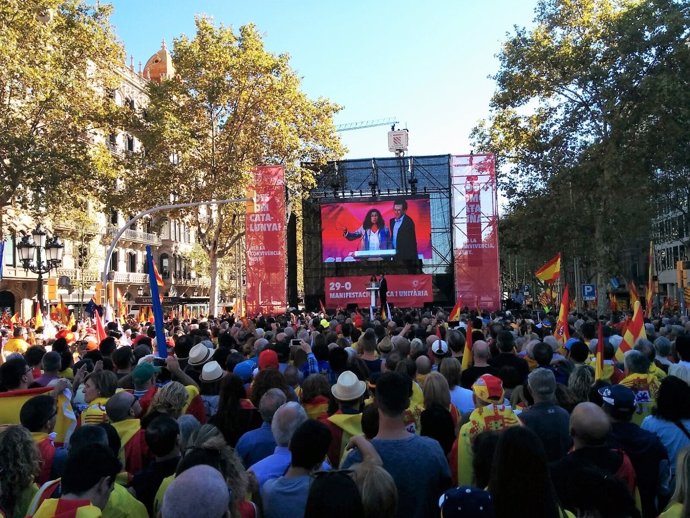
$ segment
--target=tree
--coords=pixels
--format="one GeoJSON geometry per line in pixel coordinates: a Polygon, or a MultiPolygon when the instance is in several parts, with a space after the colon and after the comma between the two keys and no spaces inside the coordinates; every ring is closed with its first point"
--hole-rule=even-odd
{"type": "MultiPolygon", "coordinates": [[[[325,99],[311,100],[300,90],[300,79],[290,67],[288,55],[273,55],[265,50],[259,34],[253,25],[242,26],[236,35],[231,28],[214,26],[208,18],[196,19],[196,33],[193,39],[183,36],[175,39],[172,53],[175,75],[159,84],[150,84],[150,103],[138,134],[146,151],[138,156],[125,182],[129,190],[145,192],[148,206],[168,203],[171,191],[175,191],[179,203],[244,197],[252,168],[262,164],[281,164],[285,165],[288,188],[308,188],[314,184],[313,173],[300,165],[300,161],[322,163],[344,153],[331,118],[340,108],[325,99]]],[[[205,207],[187,213],[196,226],[197,239],[208,256],[211,277],[210,312],[216,313],[218,296],[218,261],[229,253],[233,246],[244,234],[244,204],[205,207]]],[[[116,202],[120,207],[128,203],[125,195],[116,202]]]]}
{"type": "Polygon", "coordinates": [[[107,133],[121,121],[117,107],[107,93],[118,86],[117,68],[123,66],[123,50],[114,37],[108,21],[110,7],[89,7],[81,0],[42,0],[27,2],[16,0],[3,0],[0,4],[0,146],[0,224],[4,211],[10,206],[38,212],[64,203],[66,193],[83,192],[99,194],[115,175],[114,159],[103,144],[97,144],[94,139],[98,132],[107,133]]]}
{"type": "MultiPolygon", "coordinates": [[[[472,135],[479,148],[496,152],[501,169],[500,184],[511,201],[509,212],[521,208],[532,215],[533,228],[545,229],[543,254],[545,258],[560,250],[589,256],[594,265],[600,294],[604,292],[606,280],[615,269],[619,253],[626,244],[649,234],[652,181],[655,172],[669,166],[668,150],[677,146],[688,147],[688,132],[677,123],[690,107],[688,91],[690,52],[685,43],[689,30],[683,2],[660,0],[629,2],[622,0],[543,0],[537,7],[534,29],[516,28],[500,52],[500,68],[495,77],[498,88],[492,99],[490,117],[476,127],[472,135]]],[[[606,300],[600,296],[600,310],[606,300]]]]}

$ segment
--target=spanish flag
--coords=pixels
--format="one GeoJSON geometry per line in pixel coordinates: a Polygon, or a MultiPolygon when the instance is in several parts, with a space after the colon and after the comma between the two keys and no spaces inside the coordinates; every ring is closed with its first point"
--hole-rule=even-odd
{"type": "Polygon", "coordinates": [[[653,241],[650,241],[649,255],[648,278],[647,288],[645,293],[646,305],[645,316],[649,319],[651,316],[652,310],[652,306],[654,291],[654,285],[653,274],[654,270],[653,241]]]}
{"type": "Polygon", "coordinates": [[[456,322],[460,320],[461,308],[461,300],[458,296],[458,300],[450,312],[448,320],[456,322]]]}
{"type": "Polygon", "coordinates": [[[37,302],[36,306],[35,321],[34,329],[37,329],[44,326],[43,319],[42,311],[41,308],[40,303],[37,302]]]}
{"type": "Polygon", "coordinates": [[[99,344],[103,340],[108,336],[106,332],[104,327],[103,322],[99,313],[97,309],[94,313],[94,319],[96,327],[96,331],[99,344]]]}
{"type": "Polygon", "coordinates": [[[601,379],[603,375],[604,365],[604,343],[603,326],[602,322],[599,322],[598,327],[598,335],[596,352],[595,361],[595,381],[601,379]]]}
{"type": "Polygon", "coordinates": [[[466,330],[465,343],[461,367],[463,371],[467,369],[470,365],[472,360],[472,324],[471,320],[468,320],[466,330]]]}
{"type": "Polygon", "coordinates": [[[566,284],[561,301],[560,309],[558,318],[554,332],[554,334],[561,343],[565,343],[570,338],[568,325],[569,299],[569,286],[566,284]]]}
{"type": "Polygon", "coordinates": [[[630,302],[632,306],[633,305],[637,302],[639,301],[639,294],[637,288],[637,287],[634,281],[630,280],[629,282],[628,280],[628,286],[630,298],[630,302]]]}
{"type": "Polygon", "coordinates": [[[647,338],[644,324],[640,302],[636,301],[634,304],[634,310],[632,319],[629,323],[624,333],[623,338],[616,353],[616,358],[621,362],[623,361],[625,352],[626,352],[632,349],[639,338],[647,338]]]}
{"type": "Polygon", "coordinates": [[[551,259],[535,272],[536,277],[543,282],[552,283],[560,278],[561,260],[561,253],[559,252],[556,256],[551,259]]]}
{"type": "MultiPolygon", "coordinates": [[[[0,425],[7,425],[20,424],[19,416],[23,404],[30,399],[38,395],[47,395],[52,391],[52,387],[41,387],[22,390],[16,390],[5,392],[0,392],[0,425]]],[[[54,430],[56,434],[56,444],[61,445],[67,443],[72,433],[76,428],[77,420],[72,408],[70,400],[63,394],[59,394],[57,401],[57,411],[56,422],[54,430]]]]}

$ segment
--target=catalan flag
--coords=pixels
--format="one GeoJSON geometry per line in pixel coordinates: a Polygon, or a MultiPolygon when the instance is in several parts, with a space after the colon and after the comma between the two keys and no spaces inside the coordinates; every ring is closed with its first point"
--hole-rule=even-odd
{"type": "Polygon", "coordinates": [[[598,335],[596,352],[595,359],[595,381],[601,379],[603,374],[604,366],[604,342],[603,325],[601,320],[598,325],[598,335]]]}
{"type": "Polygon", "coordinates": [[[647,338],[644,324],[640,302],[638,300],[634,305],[634,310],[632,319],[629,323],[624,333],[623,338],[616,353],[616,358],[622,363],[625,352],[632,349],[639,338],[647,338]]]}
{"type": "Polygon", "coordinates": [[[652,313],[652,305],[654,293],[654,282],[653,278],[654,266],[654,255],[653,241],[650,241],[649,255],[648,278],[647,286],[645,295],[646,303],[645,317],[650,318],[652,313]]]}
{"type": "Polygon", "coordinates": [[[470,365],[472,360],[472,323],[470,318],[467,323],[464,350],[462,359],[462,363],[461,367],[463,371],[467,369],[470,365]]]}
{"type": "Polygon", "coordinates": [[[556,256],[551,259],[535,272],[536,277],[543,282],[552,283],[560,278],[561,262],[561,253],[559,252],[556,256]]]}
{"type": "Polygon", "coordinates": [[[565,343],[570,338],[568,322],[568,316],[570,304],[569,303],[569,286],[566,284],[561,301],[560,309],[558,319],[554,330],[554,334],[561,343],[565,343]]]}

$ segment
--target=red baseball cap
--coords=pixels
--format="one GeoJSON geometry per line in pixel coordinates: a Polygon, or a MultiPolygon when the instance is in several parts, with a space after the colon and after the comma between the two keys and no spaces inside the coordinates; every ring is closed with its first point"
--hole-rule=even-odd
{"type": "Polygon", "coordinates": [[[272,369],[279,369],[279,362],[277,353],[274,350],[269,349],[262,351],[259,355],[259,370],[272,369]]]}

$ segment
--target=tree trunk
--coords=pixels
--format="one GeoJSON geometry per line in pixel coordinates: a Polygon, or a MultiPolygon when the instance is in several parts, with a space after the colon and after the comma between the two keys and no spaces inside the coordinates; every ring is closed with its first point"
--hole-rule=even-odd
{"type": "Polygon", "coordinates": [[[210,280],[209,303],[209,315],[218,316],[217,309],[218,311],[218,293],[219,289],[218,276],[218,256],[212,251],[209,255],[210,280]]]}

